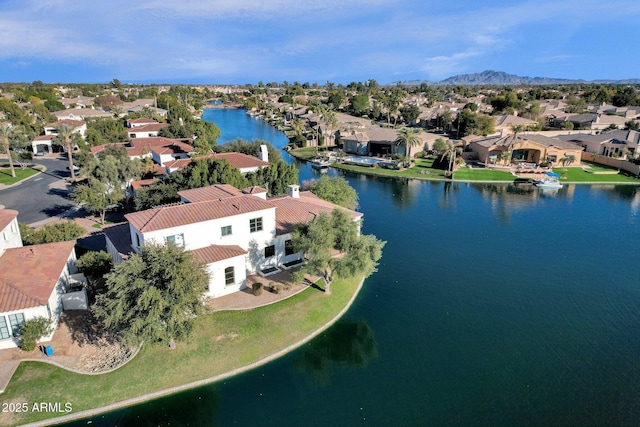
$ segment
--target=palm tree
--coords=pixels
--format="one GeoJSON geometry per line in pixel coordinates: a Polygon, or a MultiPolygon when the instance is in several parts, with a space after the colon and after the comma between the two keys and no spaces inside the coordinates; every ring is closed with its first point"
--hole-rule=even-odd
{"type": "Polygon", "coordinates": [[[4,124],[0,126],[0,139],[2,143],[3,150],[7,155],[11,172],[12,177],[15,178],[15,173],[12,156],[11,155],[10,146],[12,141],[19,137],[22,131],[18,128],[14,127],[10,124],[4,124]]]}
{"type": "Polygon", "coordinates": [[[395,141],[396,146],[405,146],[405,160],[408,164],[411,157],[410,152],[411,148],[419,145],[423,142],[419,136],[419,129],[410,129],[405,127],[399,130],[398,135],[395,141]]]}
{"type": "Polygon", "coordinates": [[[73,164],[72,149],[72,141],[75,128],[71,126],[66,124],[61,124],[57,129],[58,133],[58,137],[62,140],[67,151],[68,160],[70,173],[71,173],[71,179],[74,180],[75,178],[75,173],[73,164]]]}
{"type": "Polygon", "coordinates": [[[113,117],[117,119],[119,118],[126,113],[122,106],[118,105],[114,105],[116,106],[111,107],[111,113],[115,116],[113,117]]]}
{"type": "Polygon", "coordinates": [[[510,140],[508,140],[507,145],[509,155],[507,161],[511,159],[513,155],[513,148],[517,142],[517,138],[519,133],[525,130],[525,127],[522,125],[511,125],[510,127],[512,132],[512,136],[510,140]]]}

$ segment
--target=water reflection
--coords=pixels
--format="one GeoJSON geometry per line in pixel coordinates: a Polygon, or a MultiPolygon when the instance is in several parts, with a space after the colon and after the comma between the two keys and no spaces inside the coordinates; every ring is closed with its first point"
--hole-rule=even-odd
{"type": "Polygon", "coordinates": [[[308,374],[317,386],[328,386],[331,382],[331,377],[333,373],[334,365],[365,367],[371,359],[377,357],[377,345],[371,329],[365,321],[354,322],[339,321],[323,334],[312,341],[305,349],[295,364],[297,371],[308,374]]]}
{"type": "Polygon", "coordinates": [[[69,427],[77,427],[89,425],[93,427],[130,426],[198,426],[213,425],[215,415],[220,400],[220,396],[216,386],[212,384],[188,390],[149,401],[138,405],[127,407],[111,412],[76,421],[63,425],[69,427]]]}

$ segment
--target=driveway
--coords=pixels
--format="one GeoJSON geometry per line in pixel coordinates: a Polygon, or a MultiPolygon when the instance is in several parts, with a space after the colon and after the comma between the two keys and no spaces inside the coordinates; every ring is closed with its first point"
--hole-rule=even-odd
{"type": "Polygon", "coordinates": [[[68,163],[65,157],[53,157],[34,158],[33,163],[43,165],[47,168],[46,171],[15,185],[0,190],[0,204],[9,209],[13,209],[19,211],[18,221],[27,224],[32,224],[52,217],[60,216],[76,205],[70,198],[71,186],[65,181],[70,175],[67,169],[68,163]]]}

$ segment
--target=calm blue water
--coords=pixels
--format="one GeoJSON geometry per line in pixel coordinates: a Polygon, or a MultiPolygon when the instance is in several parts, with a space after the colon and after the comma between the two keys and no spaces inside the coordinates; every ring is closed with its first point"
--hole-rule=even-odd
{"type": "MultiPolygon", "coordinates": [[[[640,419],[640,292],[636,261],[640,231],[640,191],[632,187],[566,186],[553,197],[497,185],[402,181],[346,175],[360,196],[360,210],[365,213],[364,230],[388,242],[377,273],[368,278],[355,304],[338,324],[309,344],[269,364],[226,381],[93,418],[93,425],[347,426],[358,425],[531,425],[535,426],[578,425],[639,425],[640,419]]],[[[265,125],[237,111],[238,122],[265,125]]],[[[301,180],[314,176],[311,167],[301,167],[301,180]]]]}

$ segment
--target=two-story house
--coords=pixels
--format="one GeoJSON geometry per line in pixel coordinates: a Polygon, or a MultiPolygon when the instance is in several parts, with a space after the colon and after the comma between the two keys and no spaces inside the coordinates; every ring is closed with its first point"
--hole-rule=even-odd
{"type": "Polygon", "coordinates": [[[129,230],[116,229],[106,234],[108,246],[115,262],[121,261],[120,254],[139,251],[145,244],[173,244],[191,252],[201,262],[206,265],[210,278],[206,297],[219,297],[245,288],[247,276],[253,274],[269,275],[302,261],[303,254],[294,252],[291,243],[291,234],[296,224],[311,221],[322,212],[330,212],[335,209],[344,209],[354,221],[361,221],[362,213],[349,210],[320,199],[309,192],[300,192],[298,185],[290,185],[289,194],[266,199],[266,190],[256,187],[240,190],[228,185],[214,185],[180,192],[182,203],[158,207],[125,215],[129,225],[129,230]],[[128,239],[117,237],[128,230],[128,239]]]}

